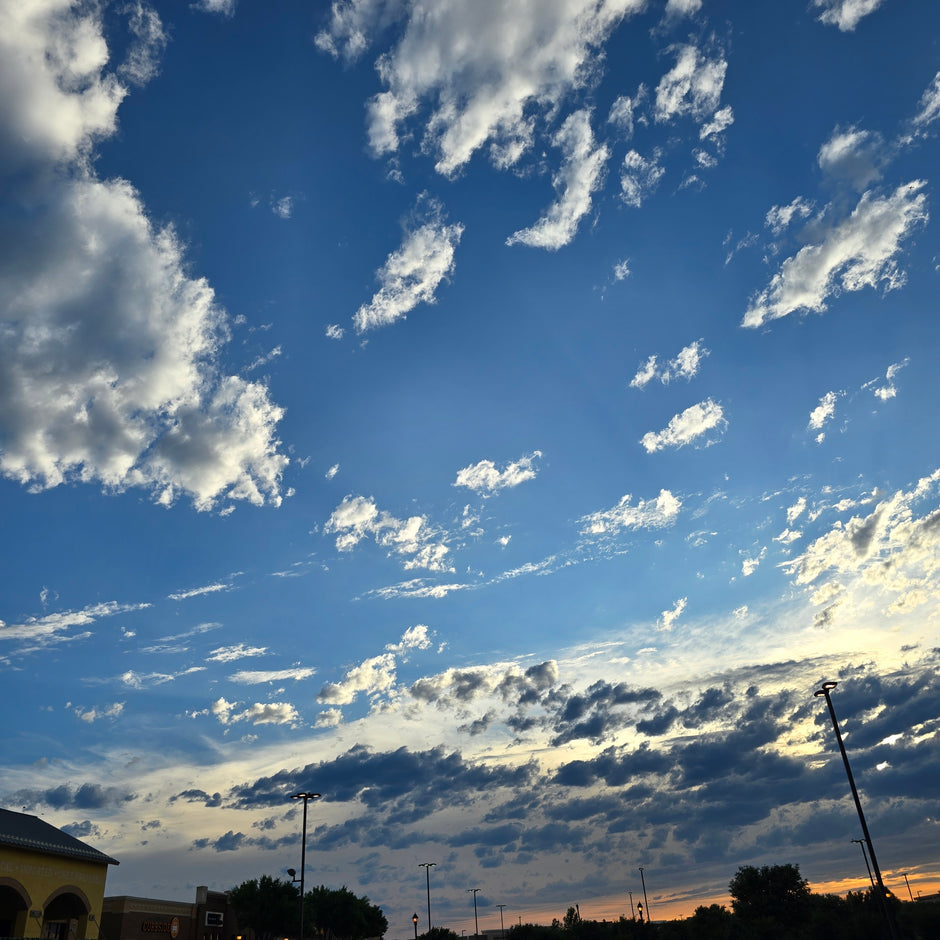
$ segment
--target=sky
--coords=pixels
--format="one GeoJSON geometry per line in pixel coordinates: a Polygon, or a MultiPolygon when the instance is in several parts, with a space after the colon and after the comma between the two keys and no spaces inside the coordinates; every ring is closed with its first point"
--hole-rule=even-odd
{"type": "Polygon", "coordinates": [[[4,692],[0,806],[40,816],[116,858],[106,892],[178,900],[300,866],[300,789],[323,794],[308,810],[306,885],[346,886],[384,908],[394,938],[427,928],[427,862],[432,923],[472,932],[474,893],[482,928],[551,919],[577,903],[584,917],[620,917],[646,888],[654,920],[721,902],[739,865],[796,863],[816,891],[865,887],[861,833],[819,683],[838,681],[833,698],[885,881],[901,896],[940,888],[940,489],[937,187],[940,183],[940,4],[878,0],[346,0],[307,2],[0,0],[0,661],[4,692]]]}

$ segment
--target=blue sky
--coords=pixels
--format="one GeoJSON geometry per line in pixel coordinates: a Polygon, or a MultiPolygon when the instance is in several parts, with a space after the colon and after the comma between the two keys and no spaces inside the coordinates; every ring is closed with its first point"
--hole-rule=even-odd
{"type": "Polygon", "coordinates": [[[307,880],[368,894],[402,936],[425,899],[423,862],[431,862],[434,923],[472,927],[472,888],[479,888],[481,924],[556,917],[577,902],[585,916],[619,916],[644,867],[654,917],[722,898],[738,865],[795,862],[818,890],[864,886],[857,822],[826,715],[812,691],[829,678],[888,884],[924,890],[938,882],[938,538],[936,171],[940,122],[940,8],[882,0],[718,4],[699,0],[482,0],[74,4],[61,0],[0,2],[0,504],[4,526],[0,648],[9,729],[0,782],[2,805],[41,815],[119,859],[108,892],[174,898],[299,866],[298,788],[325,794],[311,809],[307,880]]]}

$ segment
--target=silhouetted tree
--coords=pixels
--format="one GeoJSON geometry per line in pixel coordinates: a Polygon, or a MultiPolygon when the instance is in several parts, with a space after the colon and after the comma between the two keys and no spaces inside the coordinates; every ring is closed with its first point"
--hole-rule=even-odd
{"type": "Polygon", "coordinates": [[[804,921],[808,915],[810,891],[809,884],[800,874],[799,865],[785,864],[759,867],[741,866],[729,884],[733,912],[743,921],[754,922],[758,920],[790,925],[794,925],[804,921]]]}
{"type": "Polygon", "coordinates": [[[419,936],[419,940],[459,940],[458,936],[455,931],[445,927],[434,927],[419,936]]]}
{"type": "Polygon", "coordinates": [[[306,892],[304,911],[305,924],[324,937],[345,940],[365,940],[365,938],[382,937],[388,929],[388,922],[380,907],[371,903],[367,896],[357,896],[345,886],[340,889],[330,889],[322,885],[306,892]]]}
{"type": "Polygon", "coordinates": [[[266,875],[243,883],[229,891],[229,899],[240,925],[252,929],[259,940],[272,940],[297,933],[299,921],[299,893],[294,884],[266,875]]]}

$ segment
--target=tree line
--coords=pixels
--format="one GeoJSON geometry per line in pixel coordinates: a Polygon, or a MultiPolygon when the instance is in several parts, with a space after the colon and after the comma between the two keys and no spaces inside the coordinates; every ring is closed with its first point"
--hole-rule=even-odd
{"type": "MultiPolygon", "coordinates": [[[[304,936],[331,940],[364,940],[383,937],[388,928],[388,922],[380,907],[371,903],[365,895],[357,896],[346,887],[330,889],[322,885],[304,892],[304,936]]],[[[263,876],[242,883],[227,893],[241,928],[253,931],[256,940],[281,940],[299,935],[300,921],[300,901],[299,890],[294,883],[269,876],[263,876]]]]}

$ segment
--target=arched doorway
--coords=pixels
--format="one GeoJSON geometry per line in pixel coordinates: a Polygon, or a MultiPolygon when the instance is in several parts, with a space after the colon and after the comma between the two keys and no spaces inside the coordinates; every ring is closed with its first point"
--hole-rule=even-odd
{"type": "Polygon", "coordinates": [[[84,940],[87,924],[87,917],[90,912],[90,906],[84,892],[74,886],[65,886],[57,891],[47,900],[44,910],[42,937],[51,940],[84,940]]]}
{"type": "Polygon", "coordinates": [[[22,936],[25,931],[26,920],[30,906],[30,899],[28,894],[20,884],[12,879],[4,877],[0,879],[0,937],[9,937],[22,936]]]}

